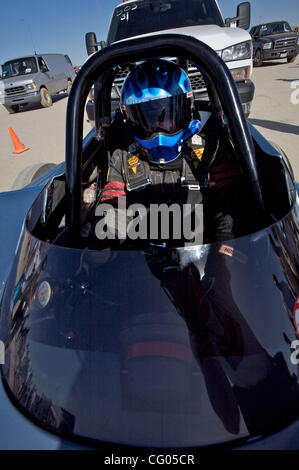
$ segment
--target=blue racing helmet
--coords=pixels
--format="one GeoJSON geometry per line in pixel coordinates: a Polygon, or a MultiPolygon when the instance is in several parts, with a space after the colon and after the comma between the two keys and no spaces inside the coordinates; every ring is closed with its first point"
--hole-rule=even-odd
{"type": "Polygon", "coordinates": [[[180,154],[182,144],[193,135],[200,130],[201,125],[199,121],[192,120],[192,113],[193,95],[191,85],[187,74],[178,66],[172,62],[166,60],[154,59],[142,63],[132,70],[126,79],[122,87],[121,108],[124,116],[137,142],[145,149],[148,160],[154,163],[167,163],[177,158],[180,154]]]}

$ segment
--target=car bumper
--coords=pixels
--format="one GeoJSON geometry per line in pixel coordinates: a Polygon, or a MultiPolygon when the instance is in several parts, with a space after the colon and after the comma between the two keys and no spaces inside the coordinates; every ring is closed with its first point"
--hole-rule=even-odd
{"type": "Polygon", "coordinates": [[[265,50],[265,48],[262,52],[262,56],[263,60],[270,60],[288,58],[296,56],[299,52],[299,47],[291,48],[284,48],[275,50],[269,49],[271,50],[265,50]]]}
{"type": "Polygon", "coordinates": [[[249,116],[254,95],[255,90],[255,86],[253,82],[250,80],[246,82],[241,82],[237,83],[237,87],[240,97],[244,112],[247,118],[249,116]]]}
{"type": "MultiPolygon", "coordinates": [[[[249,116],[251,107],[251,104],[253,100],[255,90],[255,86],[253,82],[249,80],[245,82],[238,82],[236,83],[243,109],[246,116],[247,117],[249,116]]],[[[208,93],[199,93],[195,94],[195,99],[200,100],[208,100],[208,93]]]]}
{"type": "Polygon", "coordinates": [[[31,93],[26,93],[21,95],[15,96],[5,96],[0,98],[0,103],[7,106],[11,106],[24,104],[38,102],[40,101],[40,92],[39,90],[31,93]]]}
{"type": "Polygon", "coordinates": [[[94,115],[94,102],[90,100],[88,100],[86,104],[86,108],[87,118],[90,123],[90,124],[94,125],[95,118],[94,115]]]}

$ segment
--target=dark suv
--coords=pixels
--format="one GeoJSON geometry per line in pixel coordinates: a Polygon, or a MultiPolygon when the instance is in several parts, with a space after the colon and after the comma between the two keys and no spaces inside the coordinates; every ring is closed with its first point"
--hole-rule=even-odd
{"type": "Polygon", "coordinates": [[[288,62],[293,62],[295,59],[299,51],[299,39],[297,34],[293,32],[287,21],[280,21],[278,22],[274,22],[258,25],[251,28],[250,33],[253,39],[253,62],[254,66],[262,66],[263,61],[286,58],[288,62]]]}

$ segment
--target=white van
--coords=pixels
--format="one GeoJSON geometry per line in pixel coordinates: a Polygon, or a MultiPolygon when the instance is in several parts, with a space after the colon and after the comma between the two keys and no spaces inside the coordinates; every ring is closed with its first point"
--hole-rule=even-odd
{"type": "Polygon", "coordinates": [[[52,95],[59,92],[64,91],[69,92],[75,77],[75,72],[71,61],[68,55],[60,54],[35,54],[7,61],[2,66],[2,79],[0,83],[0,103],[2,103],[9,113],[14,113],[18,111],[20,106],[33,102],[40,102],[43,107],[48,107],[52,106],[52,95]]]}
{"type": "MultiPolygon", "coordinates": [[[[250,25],[250,2],[243,2],[237,6],[237,17],[223,20],[218,4],[216,0],[128,0],[118,5],[114,10],[110,24],[107,42],[97,43],[95,33],[86,33],[87,52],[90,54],[96,51],[99,44],[103,47],[126,39],[165,33],[177,33],[195,37],[208,45],[219,54],[226,63],[235,79],[245,114],[249,115],[251,104],[254,94],[254,85],[251,80],[252,70],[252,42],[250,34],[246,30],[250,25]]],[[[188,63],[188,73],[196,99],[207,99],[208,97],[205,83],[200,72],[188,63]]],[[[122,69],[115,81],[112,96],[112,100],[118,101],[120,96],[122,84],[129,70],[122,69]]]]}

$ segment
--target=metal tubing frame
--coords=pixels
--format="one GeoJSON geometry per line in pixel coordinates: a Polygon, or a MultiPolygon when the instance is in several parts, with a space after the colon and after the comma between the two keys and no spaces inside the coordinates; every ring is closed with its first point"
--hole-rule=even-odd
{"type": "Polygon", "coordinates": [[[263,215],[265,210],[263,197],[256,159],[254,146],[247,123],[234,79],[226,65],[216,52],[202,42],[192,37],[176,34],[162,34],[153,36],[122,41],[114,44],[92,55],[81,68],[71,89],[67,109],[66,132],[66,184],[67,206],[66,222],[72,233],[76,234],[80,227],[81,195],[81,174],[83,123],[84,109],[89,90],[97,78],[109,69],[118,65],[131,62],[137,62],[156,57],[183,57],[197,66],[205,73],[217,93],[224,112],[228,119],[234,145],[242,167],[252,186],[258,207],[263,215]]]}

